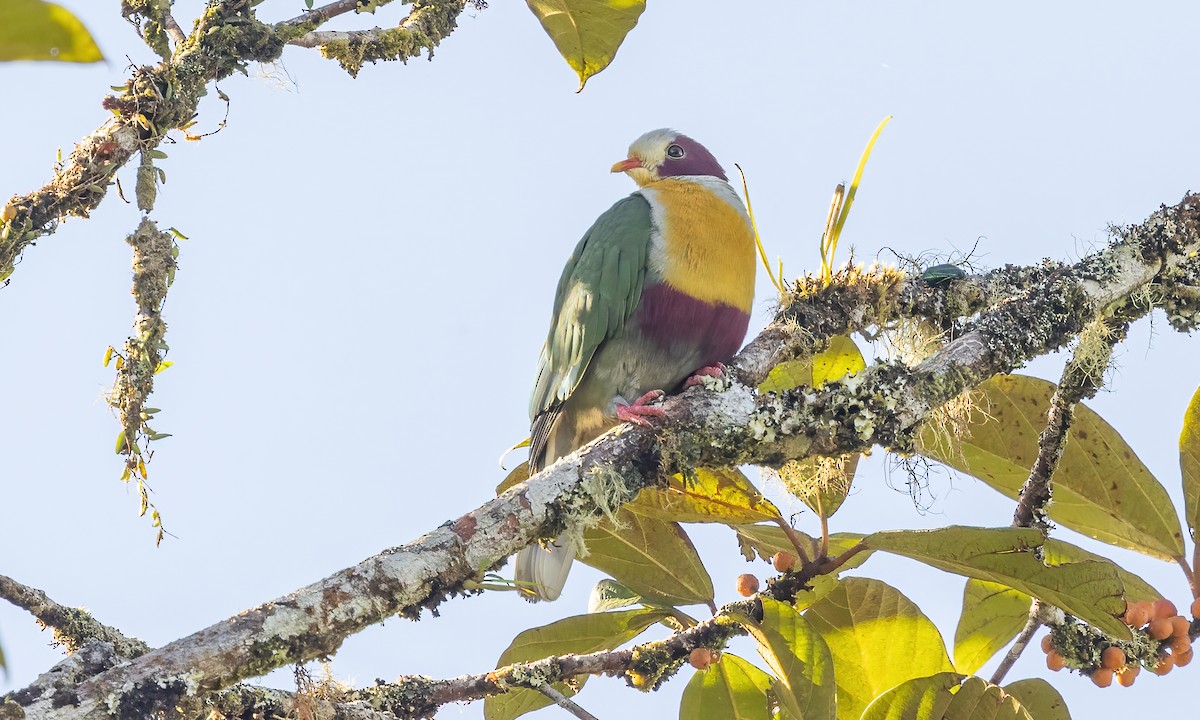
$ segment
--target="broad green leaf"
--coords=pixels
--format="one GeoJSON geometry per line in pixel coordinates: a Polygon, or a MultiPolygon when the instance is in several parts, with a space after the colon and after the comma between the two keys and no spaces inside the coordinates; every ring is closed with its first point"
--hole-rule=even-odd
{"type": "Polygon", "coordinates": [[[1185,502],[1185,517],[1194,542],[1197,538],[1197,528],[1200,528],[1200,389],[1197,389],[1191,400],[1185,413],[1180,439],[1180,464],[1185,502]]]}
{"type": "Polygon", "coordinates": [[[832,591],[812,605],[803,615],[810,625],[825,639],[834,661],[837,690],[837,720],[858,720],[868,705],[878,696],[905,681],[954,670],[937,627],[907,598],[894,588],[880,581],[866,578],[846,578],[832,591]]]}
{"type": "Polygon", "coordinates": [[[767,693],[772,683],[772,678],[754,665],[731,653],[723,653],[720,661],[706,670],[696,672],[686,686],[681,700],[679,717],[683,720],[770,720],[767,693]]]}
{"type": "Polygon", "coordinates": [[[514,468],[496,488],[496,494],[499,495],[510,488],[529,479],[529,467],[528,462],[522,462],[514,468]]]}
{"type": "Polygon", "coordinates": [[[1032,600],[1030,596],[1012,589],[1004,585],[975,579],[968,579],[964,591],[961,616],[955,632],[954,649],[954,663],[957,670],[967,675],[974,674],[994,655],[1018,635],[1027,622],[1032,600]]]}
{"type": "MultiPolygon", "coordinates": [[[[669,615],[668,611],[653,609],[638,609],[609,613],[599,613],[568,617],[545,626],[529,629],[519,634],[502,654],[497,663],[498,668],[517,663],[537,660],[547,657],[572,653],[586,653],[614,649],[634,638],[647,628],[669,615]]],[[[552,701],[540,692],[524,689],[515,689],[504,694],[485,698],[484,715],[487,720],[510,720],[530,711],[550,705],[552,701]]],[[[555,683],[554,687],[568,697],[577,691],[564,683],[555,683]]],[[[581,686],[587,677],[579,677],[577,685],[581,686]]]]}
{"type": "Polygon", "coordinates": [[[950,672],[943,672],[931,676],[911,679],[895,687],[881,695],[870,704],[862,715],[861,720],[941,720],[954,698],[953,689],[957,688],[964,678],[961,674],[950,672]]]}
{"type": "Polygon", "coordinates": [[[590,77],[604,70],[611,62],[624,39],[637,23],[646,5],[645,0],[527,0],[527,5],[538,19],[560,53],[580,78],[580,91],[590,77]]]}
{"type": "Polygon", "coordinates": [[[594,586],[589,596],[588,609],[589,613],[605,612],[631,606],[640,603],[642,598],[625,586],[618,582],[609,578],[604,578],[594,586]]]}
{"type": "Polygon", "coordinates": [[[799,720],[825,718],[832,720],[835,715],[836,690],[833,661],[830,651],[824,640],[794,608],[787,604],[765,597],[761,599],[764,617],[761,623],[755,623],[747,617],[741,618],[742,623],[757,643],[759,652],[777,678],[773,692],[782,709],[790,716],[799,720]]]}
{"type": "Polygon", "coordinates": [[[1042,544],[1041,532],[1033,529],[1007,528],[976,528],[952,526],[932,531],[890,531],[872,534],[863,541],[871,548],[908,557],[948,572],[1001,584],[1054,605],[1119,639],[1131,639],[1129,628],[1115,618],[1124,613],[1123,584],[1112,561],[1084,561],[1048,567],[1036,558],[1030,550],[1042,544]]]}
{"type": "MultiPolygon", "coordinates": [[[[840,507],[850,489],[860,456],[856,453],[842,458],[810,458],[785,463],[778,471],[781,479],[789,491],[820,516],[831,517],[840,507]]],[[[828,382],[862,371],[866,366],[862,353],[849,336],[834,336],[826,350],[811,357],[781,363],[774,368],[759,387],[760,392],[779,391],[804,386],[819,388],[828,382]]]]}
{"type": "Polygon", "coordinates": [[[718,522],[733,525],[749,524],[781,517],[778,508],[761,493],[741,471],[735,468],[717,470],[701,468],[695,471],[695,476],[685,481],[678,475],[671,478],[666,488],[647,488],[642,490],[634,501],[624,506],[634,513],[664,521],[685,522],[718,522]]]}
{"type": "MultiPolygon", "coordinates": [[[[1185,554],[1178,516],[1168,494],[1115,429],[1083,404],[1079,404],[1054,481],[1054,500],[1047,509],[1051,520],[1097,540],[1170,561],[1185,554]]],[[[1011,498],[1016,498],[1038,454],[1037,442],[1055,386],[1050,382],[1025,376],[1007,375],[994,377],[978,387],[982,396],[973,408],[968,436],[957,440],[944,428],[924,427],[919,436],[921,453],[971,475],[1011,498]]]]}
{"type": "MultiPolygon", "coordinates": [[[[1064,541],[1052,538],[1044,540],[1042,561],[1049,566],[1053,566],[1084,561],[1114,562],[1109,559],[1064,541]]],[[[1154,601],[1166,597],[1137,575],[1113,563],[1124,587],[1124,596],[1127,602],[1154,601]]]]}
{"type": "Polygon", "coordinates": [[[977,677],[970,677],[958,688],[950,705],[942,717],[946,720],[1034,720],[1015,697],[1009,695],[1001,688],[977,677]]]}
{"type": "Polygon", "coordinates": [[[92,37],[79,19],[61,6],[40,0],[3,0],[0,4],[0,61],[35,60],[88,63],[104,60],[103,56],[92,37]]]}
{"type": "Polygon", "coordinates": [[[584,538],[589,554],[580,560],[612,577],[635,593],[650,601],[671,604],[711,603],[714,595],[712,581],[690,539],[680,525],[642,516],[622,508],[616,515],[617,525],[607,520],[585,531],[584,538]]]}
{"type": "Polygon", "coordinates": [[[1005,692],[1017,698],[1021,704],[1035,720],[1072,720],[1065,702],[1060,693],[1049,683],[1045,679],[1036,678],[1016,681],[1004,687],[1005,692]]]}

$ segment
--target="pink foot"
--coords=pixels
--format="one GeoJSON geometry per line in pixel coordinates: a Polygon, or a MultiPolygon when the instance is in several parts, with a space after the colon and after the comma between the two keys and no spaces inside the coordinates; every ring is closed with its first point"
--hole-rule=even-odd
{"type": "Polygon", "coordinates": [[[683,386],[685,390],[695,385],[703,384],[703,377],[719,378],[724,374],[726,367],[722,362],[715,365],[701,368],[694,372],[685,382],[683,386]]]}
{"type": "Polygon", "coordinates": [[[646,417],[665,417],[665,412],[661,407],[648,405],[663,396],[664,392],[660,390],[653,390],[646,393],[629,405],[621,404],[616,405],[616,417],[623,422],[630,422],[647,427],[651,424],[646,417]]]}

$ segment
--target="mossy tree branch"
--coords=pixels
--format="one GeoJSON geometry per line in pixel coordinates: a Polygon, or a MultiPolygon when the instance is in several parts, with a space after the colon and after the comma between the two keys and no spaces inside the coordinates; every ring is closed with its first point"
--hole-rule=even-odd
{"type": "MultiPolygon", "coordinates": [[[[1030,285],[979,313],[944,347],[912,368],[890,361],[818,390],[804,389],[758,395],[752,386],[732,379],[721,393],[695,388],[666,400],[666,418],[658,428],[621,427],[479,508],[409,544],[389,550],[320,581],[106,671],[75,686],[69,698],[41,696],[22,704],[22,717],[59,720],[127,718],[180,708],[187,714],[201,712],[205,699],[245,678],[335,652],[346,637],[397,613],[412,617],[454,595],[476,593],[480,575],[532,541],[613,509],[605,498],[627,497],[680,471],[699,466],[719,467],[746,463],[772,465],[816,455],[834,456],[880,446],[909,452],[917,429],[930,412],[978,383],[1067,345],[1098,315],[1116,310],[1128,321],[1173,302],[1173,327],[1193,330],[1200,319],[1200,307],[1170,288],[1200,273],[1200,196],[1192,195],[1123,233],[1113,244],[1073,265],[1049,270],[1009,270],[1009,277],[1031,277],[1030,285]],[[604,484],[621,483],[618,493],[604,484]]],[[[733,361],[734,374],[746,379],[763,378],[773,365],[802,348],[821,346],[831,334],[886,324],[920,307],[939,307],[938,293],[964,292],[918,286],[891,270],[840,272],[829,289],[806,291],[817,284],[801,281],[796,295],[784,299],[778,318],[733,361]],[[822,292],[824,308],[812,299],[822,292]]]]}

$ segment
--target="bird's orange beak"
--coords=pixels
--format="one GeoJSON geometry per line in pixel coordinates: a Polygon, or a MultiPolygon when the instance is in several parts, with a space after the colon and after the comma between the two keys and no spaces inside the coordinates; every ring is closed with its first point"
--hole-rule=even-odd
{"type": "Polygon", "coordinates": [[[612,173],[625,172],[642,167],[642,161],[638,158],[632,156],[613,165],[611,169],[612,173]]]}

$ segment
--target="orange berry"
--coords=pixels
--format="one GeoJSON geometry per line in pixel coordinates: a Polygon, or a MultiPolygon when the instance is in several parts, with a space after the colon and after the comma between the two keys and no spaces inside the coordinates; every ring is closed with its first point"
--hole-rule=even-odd
{"type": "Polygon", "coordinates": [[[1128,603],[1125,614],[1122,619],[1128,625],[1133,628],[1142,628],[1150,618],[1150,604],[1145,602],[1135,602],[1133,603],[1128,603]]]}
{"type": "Polygon", "coordinates": [[[1174,666],[1174,660],[1170,654],[1163,654],[1159,656],[1158,661],[1151,669],[1152,672],[1160,676],[1168,674],[1174,666]]]}
{"type": "Polygon", "coordinates": [[[1051,635],[1047,634],[1042,638],[1040,646],[1043,653],[1048,654],[1052,649],[1051,635]]]}
{"type": "Polygon", "coordinates": [[[1154,604],[1154,613],[1153,617],[1157,619],[1168,619],[1178,614],[1176,606],[1172,601],[1165,599],[1159,599],[1154,604]]]}
{"type": "Polygon", "coordinates": [[[1126,656],[1123,650],[1116,646],[1109,646],[1102,651],[1101,660],[1101,667],[1111,671],[1115,671],[1125,666],[1126,662],[1126,656]]]}
{"type": "Polygon", "coordinates": [[[1147,628],[1147,632],[1152,639],[1161,641],[1171,636],[1173,629],[1170,620],[1163,618],[1156,618],[1150,622],[1147,628]]]}
{"type": "Polygon", "coordinates": [[[1190,613],[1193,618],[1200,616],[1200,598],[1196,598],[1192,603],[1190,609],[1190,613]]]}
{"type": "Polygon", "coordinates": [[[1191,648],[1191,643],[1190,638],[1185,635],[1171,638],[1170,647],[1172,654],[1176,657],[1184,653],[1190,652],[1191,648]]]}
{"type": "Polygon", "coordinates": [[[1141,670],[1141,665],[1133,664],[1123,669],[1117,676],[1117,680],[1120,685],[1124,687],[1128,687],[1132,686],[1141,670]]]}
{"type": "Polygon", "coordinates": [[[1056,672],[1062,669],[1065,665],[1065,658],[1060,653],[1055,650],[1051,650],[1046,657],[1046,664],[1049,669],[1056,672]]]}
{"type": "Polygon", "coordinates": [[[700,647],[692,650],[689,656],[689,662],[696,670],[707,670],[712,664],[714,660],[714,652],[708,648],[700,647]]]}
{"type": "Polygon", "coordinates": [[[1189,647],[1186,652],[1175,654],[1173,654],[1173,662],[1175,666],[1184,667],[1190,663],[1193,659],[1194,651],[1189,647]]]}
{"type": "Polygon", "coordinates": [[[1173,630],[1172,635],[1175,637],[1185,637],[1189,636],[1191,623],[1185,617],[1177,615],[1170,619],[1173,630]]]}
{"type": "Polygon", "coordinates": [[[736,580],[736,588],[738,593],[747,597],[754,595],[759,589],[759,581],[757,577],[752,574],[740,574],[736,580]]]}
{"type": "Polygon", "coordinates": [[[775,554],[772,559],[772,564],[776,571],[783,573],[790,572],[795,566],[797,560],[796,556],[791,553],[784,551],[780,551],[775,554]]]}
{"type": "Polygon", "coordinates": [[[1112,683],[1114,676],[1114,671],[1109,669],[1102,668],[1098,668],[1091,673],[1091,679],[1096,686],[1103,688],[1109,687],[1112,683]]]}

